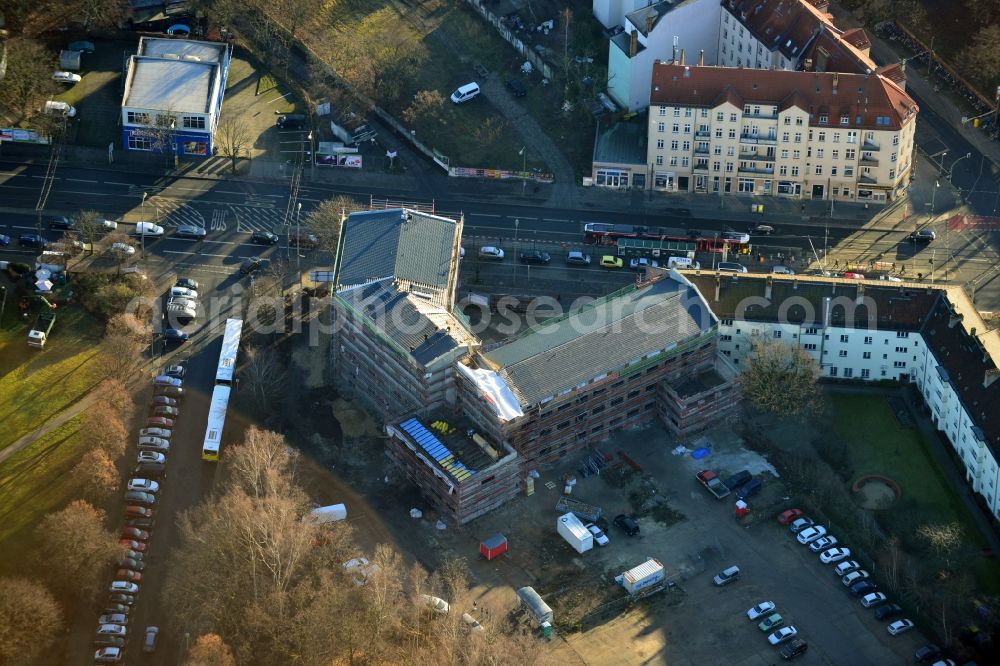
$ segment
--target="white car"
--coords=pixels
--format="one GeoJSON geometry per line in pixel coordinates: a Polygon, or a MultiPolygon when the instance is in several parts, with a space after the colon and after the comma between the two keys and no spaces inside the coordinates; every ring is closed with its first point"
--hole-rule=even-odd
{"type": "Polygon", "coordinates": [[[860,569],[861,565],[855,560],[848,560],[839,564],[834,568],[834,572],[838,577],[842,577],[855,570],[860,569]]]}
{"type": "Polygon", "coordinates": [[[135,254],[135,248],[132,246],[122,242],[115,242],[111,247],[111,251],[127,256],[131,256],[135,254]]]}
{"type": "Polygon", "coordinates": [[[434,611],[442,614],[446,614],[449,612],[450,606],[447,602],[439,598],[424,594],[422,594],[421,598],[426,605],[434,611]]]}
{"type": "Polygon", "coordinates": [[[127,488],[130,491],[142,491],[150,493],[156,493],[159,489],[159,483],[152,480],[137,478],[133,478],[128,481],[127,488]]]}
{"type": "Polygon", "coordinates": [[[721,237],[725,240],[741,243],[750,243],[750,235],[746,233],[734,231],[723,231],[721,237]]]}
{"type": "Polygon", "coordinates": [[[121,661],[123,655],[122,648],[114,646],[110,647],[103,647],[95,651],[94,660],[97,663],[117,663],[121,661]]]}
{"type": "Polygon", "coordinates": [[[101,228],[109,230],[117,230],[117,222],[112,220],[103,219],[95,220],[95,225],[101,228]]]}
{"type": "Polygon", "coordinates": [[[819,525],[815,525],[800,532],[796,537],[799,543],[805,545],[810,543],[826,535],[826,528],[819,525]]]}
{"type": "Polygon", "coordinates": [[[191,299],[198,299],[198,292],[195,290],[182,287],[172,287],[170,290],[170,296],[191,299]]]}
{"type": "Polygon", "coordinates": [[[842,577],[842,582],[845,587],[850,587],[855,583],[861,580],[869,578],[870,574],[865,570],[861,569],[856,570],[851,572],[842,577]]]}
{"type": "Polygon", "coordinates": [[[55,71],[52,76],[52,80],[61,83],[68,83],[72,84],[79,83],[82,79],[81,75],[65,71],[55,71]]]}
{"type": "Polygon", "coordinates": [[[144,428],[139,431],[140,437],[144,436],[157,437],[170,440],[172,432],[170,429],[157,427],[150,427],[148,428],[144,428]]]}
{"type": "Polygon", "coordinates": [[[501,248],[493,246],[484,246],[480,248],[478,255],[480,259],[498,260],[504,260],[504,252],[501,248]]]}
{"type": "Polygon", "coordinates": [[[600,546],[605,546],[609,544],[609,539],[606,535],[597,525],[591,523],[584,526],[592,533],[595,542],[600,546]]]}
{"type": "Polygon", "coordinates": [[[378,572],[381,568],[376,564],[371,564],[368,558],[360,557],[351,559],[343,564],[344,569],[350,573],[355,584],[359,586],[364,585],[370,577],[378,572]]]}
{"type": "Polygon", "coordinates": [[[894,636],[914,628],[914,623],[908,619],[901,619],[892,623],[887,626],[887,630],[889,634],[894,636]]]}
{"type": "Polygon", "coordinates": [[[127,634],[127,630],[125,626],[116,624],[100,624],[96,632],[99,635],[106,635],[123,637],[127,634]]]}
{"type": "Polygon", "coordinates": [[[809,547],[814,553],[818,553],[837,544],[839,539],[831,535],[827,535],[816,540],[809,544],[809,547]]]}
{"type": "Polygon", "coordinates": [[[119,581],[113,581],[109,587],[109,593],[120,593],[131,594],[133,595],[138,593],[139,589],[138,585],[129,581],[119,581]]]}
{"type": "Polygon", "coordinates": [[[466,623],[469,627],[471,631],[480,632],[486,631],[484,628],[474,617],[467,613],[463,613],[462,618],[466,623]]]}
{"type": "Polygon", "coordinates": [[[98,624],[102,625],[107,624],[127,625],[129,620],[128,615],[121,613],[110,613],[102,615],[98,618],[98,624]]]}
{"type": "Polygon", "coordinates": [[[787,626],[779,629],[768,636],[768,640],[771,645],[778,645],[796,636],[797,634],[797,629],[793,626],[787,626]]]}
{"type": "Polygon", "coordinates": [[[746,612],[748,619],[753,621],[774,611],[776,607],[774,602],[770,601],[766,601],[758,604],[746,612]]]}
{"type": "Polygon", "coordinates": [[[789,531],[793,533],[798,533],[805,529],[814,525],[814,521],[810,518],[806,517],[801,517],[792,522],[789,527],[789,531]]]}
{"type": "Polygon", "coordinates": [[[163,453],[152,451],[142,451],[138,453],[137,462],[138,464],[149,463],[155,463],[162,464],[166,462],[166,458],[163,453]]]}
{"type": "Polygon", "coordinates": [[[154,386],[172,386],[181,387],[183,383],[181,379],[165,375],[156,376],[153,381],[154,386]]]}
{"type": "Polygon", "coordinates": [[[836,547],[827,549],[820,554],[820,561],[825,564],[835,563],[845,559],[851,555],[850,549],[845,547],[836,547]]]}
{"type": "Polygon", "coordinates": [[[861,599],[861,603],[865,608],[870,608],[880,604],[887,600],[887,596],[881,592],[874,592],[866,595],[861,599]]]}

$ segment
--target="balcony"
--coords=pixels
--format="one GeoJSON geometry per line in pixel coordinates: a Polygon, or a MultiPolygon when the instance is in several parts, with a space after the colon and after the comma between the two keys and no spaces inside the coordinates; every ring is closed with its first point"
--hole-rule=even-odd
{"type": "Polygon", "coordinates": [[[739,165],[737,171],[740,173],[744,173],[768,175],[774,175],[774,167],[760,167],[743,165],[739,165]]]}
{"type": "Polygon", "coordinates": [[[740,134],[740,143],[762,145],[776,145],[777,141],[776,135],[743,134],[740,134]]]}
{"type": "Polygon", "coordinates": [[[709,166],[708,161],[695,161],[692,168],[694,172],[706,172],[709,170],[709,166]]]}
{"type": "Polygon", "coordinates": [[[764,112],[763,110],[758,113],[748,112],[743,112],[743,118],[751,118],[773,120],[777,120],[778,118],[777,112],[764,112]]]}
{"type": "Polygon", "coordinates": [[[867,153],[863,153],[859,161],[861,165],[868,166],[878,166],[879,160],[875,157],[867,153]]]}
{"type": "Polygon", "coordinates": [[[706,145],[705,147],[695,147],[694,152],[695,155],[708,155],[709,153],[709,149],[706,145]]]}
{"type": "Polygon", "coordinates": [[[880,144],[872,139],[865,138],[862,144],[862,148],[866,150],[874,150],[876,151],[880,149],[880,144]]]}
{"type": "Polygon", "coordinates": [[[859,176],[858,182],[862,184],[873,185],[877,185],[877,180],[869,175],[863,174],[859,176]]]}
{"type": "Polygon", "coordinates": [[[738,156],[740,160],[749,161],[759,161],[773,163],[776,159],[774,155],[770,155],[754,153],[741,153],[738,156]]]}
{"type": "Polygon", "coordinates": [[[696,130],[694,135],[696,139],[710,139],[710,132],[707,130],[696,130]]]}

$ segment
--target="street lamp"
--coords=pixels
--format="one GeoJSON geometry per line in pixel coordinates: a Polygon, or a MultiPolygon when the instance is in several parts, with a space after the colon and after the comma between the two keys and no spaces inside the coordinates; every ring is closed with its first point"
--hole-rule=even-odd
{"type": "Polygon", "coordinates": [[[301,244],[300,223],[300,219],[302,206],[301,202],[297,202],[296,209],[296,231],[297,245],[296,249],[297,255],[297,271],[300,271],[300,260],[304,255],[301,254],[301,244]]]}
{"type": "Polygon", "coordinates": [[[144,242],[146,226],[145,225],[145,202],[149,193],[144,192],[142,197],[141,212],[141,218],[139,227],[140,231],[141,247],[141,258],[144,258],[144,242]]]}
{"type": "Polygon", "coordinates": [[[522,197],[525,193],[526,183],[526,157],[525,146],[522,146],[519,153],[522,157],[522,197]]]}
{"type": "Polygon", "coordinates": [[[516,285],[518,263],[519,259],[518,254],[518,240],[519,218],[515,219],[514,254],[513,261],[514,259],[514,281],[516,285]]]}
{"type": "MultiPolygon", "coordinates": [[[[948,172],[947,177],[950,184],[954,187],[953,177],[956,166],[963,160],[971,157],[973,153],[969,152],[967,154],[959,158],[952,164],[951,168],[948,172]]],[[[961,189],[957,187],[959,194],[959,199],[961,202],[961,189]]]]}

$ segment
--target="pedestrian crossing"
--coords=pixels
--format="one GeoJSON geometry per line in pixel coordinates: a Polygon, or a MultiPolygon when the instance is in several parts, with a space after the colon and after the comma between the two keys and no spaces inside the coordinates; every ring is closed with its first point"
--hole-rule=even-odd
{"type": "Polygon", "coordinates": [[[165,227],[176,227],[186,225],[196,226],[214,232],[234,231],[245,233],[256,231],[273,231],[274,227],[281,224],[285,211],[279,208],[270,200],[264,197],[252,197],[247,204],[195,204],[164,197],[151,197],[146,200],[147,217],[165,227]]]}

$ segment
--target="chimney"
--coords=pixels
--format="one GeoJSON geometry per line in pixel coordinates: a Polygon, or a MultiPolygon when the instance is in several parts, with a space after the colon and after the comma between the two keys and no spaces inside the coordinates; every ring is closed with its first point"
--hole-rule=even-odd
{"type": "Polygon", "coordinates": [[[995,368],[991,368],[986,370],[983,383],[983,388],[989,388],[1000,376],[1000,370],[995,368]]]}
{"type": "Polygon", "coordinates": [[[680,53],[680,59],[678,64],[683,65],[681,66],[685,65],[685,50],[681,48],[680,53]]]}
{"type": "Polygon", "coordinates": [[[629,57],[635,57],[637,53],[638,49],[638,36],[637,31],[633,30],[630,34],[629,57]]]}
{"type": "Polygon", "coordinates": [[[704,51],[702,48],[699,53],[699,57],[697,65],[700,67],[704,67],[704,51]]]}
{"type": "Polygon", "coordinates": [[[838,85],[839,78],[839,74],[835,71],[832,76],[832,86],[834,93],[836,93],[838,85]]]}
{"type": "Polygon", "coordinates": [[[645,25],[646,29],[645,33],[648,37],[652,30],[655,18],[653,14],[651,14],[646,17],[646,23],[645,25]]]}

